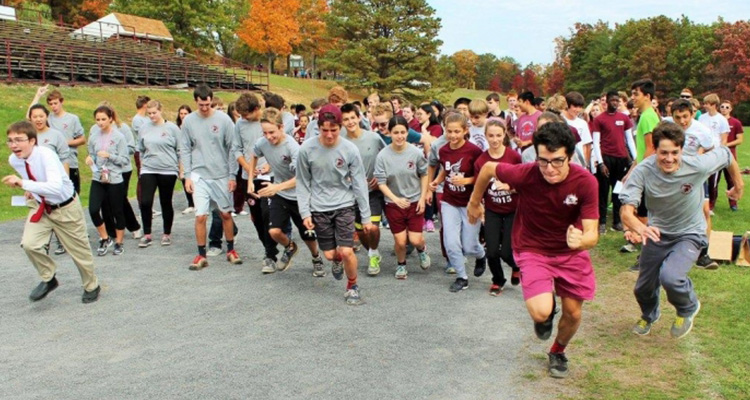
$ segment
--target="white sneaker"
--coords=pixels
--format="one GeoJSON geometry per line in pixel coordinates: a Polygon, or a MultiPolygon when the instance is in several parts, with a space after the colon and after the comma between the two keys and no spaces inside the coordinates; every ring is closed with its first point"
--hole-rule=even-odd
{"type": "Polygon", "coordinates": [[[231,215],[234,219],[234,217],[237,217],[237,213],[233,211],[232,213],[231,211],[231,215]]]}
{"type": "Polygon", "coordinates": [[[157,217],[162,215],[162,212],[157,210],[153,210],[153,217],[157,217]]]}
{"type": "Polygon", "coordinates": [[[144,235],[143,230],[141,229],[138,230],[133,232],[132,233],[133,238],[137,240],[143,237],[144,235]]]}
{"type": "Polygon", "coordinates": [[[194,207],[186,207],[182,212],[183,215],[187,215],[188,214],[196,212],[194,207]]]}
{"type": "Polygon", "coordinates": [[[247,211],[243,210],[238,214],[244,216],[245,216],[249,214],[247,211]]]}
{"type": "Polygon", "coordinates": [[[223,253],[223,252],[222,248],[220,248],[210,247],[207,252],[207,256],[210,257],[214,257],[219,255],[223,253]]]}

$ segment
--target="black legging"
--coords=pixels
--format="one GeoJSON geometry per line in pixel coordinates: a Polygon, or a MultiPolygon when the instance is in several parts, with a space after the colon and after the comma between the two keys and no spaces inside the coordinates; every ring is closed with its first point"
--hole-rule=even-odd
{"type": "MultiPolygon", "coordinates": [[[[132,171],[122,173],[124,187],[123,192],[124,199],[123,202],[123,211],[125,219],[125,227],[128,231],[133,232],[137,231],[142,228],[139,222],[128,199],[130,177],[132,176],[132,171]]],[[[115,236],[114,220],[107,201],[105,201],[102,206],[102,215],[107,231],[110,236],[115,236]]]]}
{"type": "Polygon", "coordinates": [[[185,186],[186,179],[184,178],[182,179],[181,180],[182,184],[184,193],[185,193],[186,199],[188,203],[188,207],[192,207],[193,208],[195,207],[192,194],[188,192],[185,186]]]}
{"type": "Polygon", "coordinates": [[[125,197],[124,193],[125,183],[111,184],[103,184],[98,181],[92,181],[90,188],[89,203],[89,211],[94,227],[98,227],[104,224],[104,220],[100,212],[105,201],[109,204],[109,209],[113,216],[115,229],[120,230],[124,230],[125,226],[125,218],[123,205],[125,197]]]}
{"type": "Polygon", "coordinates": [[[152,228],[152,210],[155,193],[158,187],[163,223],[163,230],[166,235],[170,235],[174,217],[174,210],[172,204],[172,198],[175,185],[177,179],[176,175],[166,175],[145,173],[140,176],[141,194],[141,200],[140,207],[144,233],[146,235],[151,234],[152,228]]]}
{"type": "Polygon", "coordinates": [[[487,209],[485,212],[485,234],[487,261],[493,276],[492,279],[493,283],[503,287],[506,281],[501,264],[501,259],[515,271],[519,270],[513,257],[511,243],[511,234],[515,213],[503,214],[499,214],[487,209]]]}

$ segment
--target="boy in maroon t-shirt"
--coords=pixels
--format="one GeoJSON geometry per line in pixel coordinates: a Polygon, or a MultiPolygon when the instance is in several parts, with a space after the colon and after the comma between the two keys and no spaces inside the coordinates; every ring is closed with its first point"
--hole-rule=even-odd
{"type": "Polygon", "coordinates": [[[563,314],[558,325],[558,332],[549,354],[549,372],[552,377],[562,378],[568,375],[567,359],[564,351],[580,325],[583,300],[593,300],[596,285],[592,264],[587,250],[593,248],[598,240],[598,197],[596,179],[586,170],[570,163],[575,147],[575,141],[566,124],[551,122],[540,127],[532,140],[537,153],[537,162],[517,165],[487,162],[478,175],[468,208],[470,221],[477,221],[484,212],[481,201],[490,180],[494,178],[506,184],[518,193],[519,198],[512,236],[514,257],[521,271],[521,281],[526,305],[535,325],[535,332],[541,340],[551,336],[555,311],[554,293],[561,297],[563,314]]]}
{"type": "MultiPolygon", "coordinates": [[[[727,100],[724,100],[719,108],[720,113],[727,119],[730,127],[730,131],[727,138],[727,143],[726,145],[736,160],[737,159],[736,146],[740,145],[743,141],[744,128],[741,122],[736,118],[731,116],[732,106],[731,102],[727,100]]],[[[735,186],[727,168],[723,170],[725,180],[727,183],[727,190],[730,190],[735,186]]],[[[736,200],[728,199],[731,211],[737,211],[738,209],[736,200]]]]}

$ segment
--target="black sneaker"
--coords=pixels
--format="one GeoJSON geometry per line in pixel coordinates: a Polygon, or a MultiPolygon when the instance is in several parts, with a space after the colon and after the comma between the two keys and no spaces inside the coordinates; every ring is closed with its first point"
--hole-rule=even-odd
{"type": "Polygon", "coordinates": [[[61,255],[66,253],[66,251],[62,244],[58,242],[56,250],[54,252],[55,255],[61,255]]]}
{"type": "Polygon", "coordinates": [[[599,224],[598,229],[599,234],[602,235],[606,234],[607,230],[606,228],[606,224],[599,224]]]}
{"type": "Polygon", "coordinates": [[[97,255],[99,256],[103,256],[107,254],[109,250],[109,248],[113,246],[114,242],[111,238],[106,238],[108,239],[100,239],[99,244],[99,246],[97,250],[97,255]]]}
{"type": "Polygon", "coordinates": [[[719,266],[717,262],[711,259],[708,255],[709,254],[705,254],[699,258],[696,262],[696,266],[701,269],[714,270],[719,268],[719,266]]]}
{"type": "Polygon", "coordinates": [[[512,271],[511,281],[511,285],[516,286],[520,284],[520,271],[512,271]]]}
{"type": "Polygon", "coordinates": [[[568,373],[568,360],[564,353],[548,353],[549,359],[549,366],[548,370],[551,377],[556,378],[563,378],[567,377],[568,373]]]}
{"type": "Polygon", "coordinates": [[[484,257],[480,259],[476,259],[474,271],[474,276],[477,277],[481,277],[484,273],[486,269],[486,257],[484,257]]]}
{"type": "Polygon", "coordinates": [[[636,261],[634,264],[629,267],[629,271],[638,272],[640,269],[640,256],[641,255],[637,256],[636,261]]]}
{"type": "Polygon", "coordinates": [[[450,292],[459,292],[468,288],[468,281],[467,279],[457,278],[454,283],[451,284],[450,289],[449,287],[450,292]]]}
{"type": "Polygon", "coordinates": [[[546,340],[550,338],[553,327],[553,323],[554,317],[557,311],[556,308],[556,301],[553,294],[553,303],[552,310],[549,316],[544,322],[540,323],[534,322],[534,328],[535,332],[538,338],[542,340],[546,340]]]}
{"type": "Polygon", "coordinates": [[[124,251],[124,245],[119,243],[116,243],[114,247],[113,254],[113,255],[117,256],[122,254],[124,251]]]}
{"type": "Polygon", "coordinates": [[[614,231],[618,232],[622,232],[624,231],[624,227],[622,223],[620,222],[619,222],[615,224],[610,228],[614,231]]]}
{"type": "Polygon", "coordinates": [[[82,296],[82,303],[86,304],[94,302],[98,300],[101,287],[97,285],[97,288],[90,292],[84,290],[84,292],[82,296]]]}

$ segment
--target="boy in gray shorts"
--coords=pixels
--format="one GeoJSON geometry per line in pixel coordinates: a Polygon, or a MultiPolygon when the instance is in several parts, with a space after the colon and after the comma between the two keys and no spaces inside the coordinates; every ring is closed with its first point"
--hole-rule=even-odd
{"type": "Polygon", "coordinates": [[[357,258],[353,251],[355,203],[358,207],[362,218],[363,231],[367,234],[372,228],[368,196],[368,191],[363,164],[357,147],[349,141],[339,138],[343,117],[337,106],[328,104],[321,109],[318,122],[320,130],[319,137],[304,142],[299,151],[296,170],[298,207],[305,227],[309,230],[315,230],[320,248],[327,259],[333,261],[332,273],[337,280],[341,280],[345,268],[348,281],[345,297],[347,304],[358,305],[362,303],[357,282],[357,258]]]}
{"type": "Polygon", "coordinates": [[[640,258],[639,276],[635,286],[634,293],[642,312],[641,318],[632,330],[639,335],[647,335],[660,316],[659,303],[660,285],[665,289],[669,302],[677,309],[677,317],[671,328],[671,335],[675,338],[681,338],[689,333],[700,307],[692,282],[687,275],[706,243],[706,222],[702,212],[703,184],[708,177],[728,166],[731,175],[740,185],[727,192],[729,199],[738,199],[742,196],[743,188],[739,167],[728,149],[723,146],[708,153],[695,156],[683,156],[685,135],[682,129],[674,123],[662,122],[653,130],[652,137],[655,154],[645,159],[635,167],[619,196],[622,203],[621,216],[626,227],[642,239],[643,249],[640,258]],[[648,205],[648,226],[640,221],[635,213],[643,194],[648,205]]]}
{"type": "Polygon", "coordinates": [[[219,209],[224,233],[227,243],[227,260],[233,264],[242,264],[241,260],[234,248],[234,239],[233,222],[230,212],[233,208],[233,200],[230,193],[235,190],[236,182],[237,162],[231,150],[234,142],[234,126],[229,116],[210,107],[213,97],[211,89],[204,85],[198,85],[194,91],[194,96],[198,109],[185,118],[182,125],[183,140],[180,154],[186,179],[186,191],[193,193],[196,209],[195,231],[199,254],[194,259],[190,266],[189,270],[199,270],[208,266],[206,255],[206,220],[212,206],[219,209]]]}

